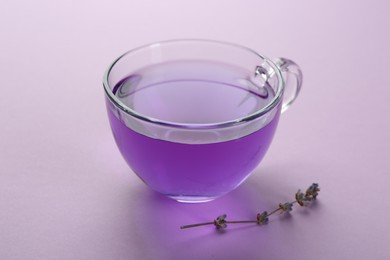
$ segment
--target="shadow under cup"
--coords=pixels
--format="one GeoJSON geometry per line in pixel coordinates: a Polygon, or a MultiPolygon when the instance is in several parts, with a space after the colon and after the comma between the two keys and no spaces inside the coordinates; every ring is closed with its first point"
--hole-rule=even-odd
{"type": "Polygon", "coordinates": [[[152,44],[125,53],[110,66],[104,77],[107,110],[112,131],[119,150],[131,169],[152,189],[181,202],[205,202],[216,198],[234,189],[244,181],[259,164],[269,147],[275,132],[281,111],[285,110],[296,97],[300,89],[302,76],[298,66],[290,60],[280,58],[274,62],[244,47],[226,43],[198,40],[179,40],[152,44]],[[283,99],[285,84],[283,77],[287,79],[290,74],[294,80],[287,80],[288,85],[293,85],[289,95],[283,99]]]}

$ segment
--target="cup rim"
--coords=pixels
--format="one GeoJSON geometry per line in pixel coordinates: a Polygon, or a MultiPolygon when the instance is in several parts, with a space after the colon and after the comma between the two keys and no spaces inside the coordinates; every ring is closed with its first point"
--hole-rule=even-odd
{"type": "Polygon", "coordinates": [[[103,85],[106,95],[113,104],[125,113],[140,120],[154,124],[171,127],[185,129],[212,129],[229,127],[252,121],[264,115],[273,110],[281,101],[285,86],[283,77],[279,68],[272,60],[247,47],[238,44],[216,40],[200,39],[173,39],[146,44],[130,50],[124,53],[111,63],[105,72],[103,78],[103,85]],[[255,55],[258,57],[267,61],[274,71],[278,79],[278,88],[273,99],[265,106],[258,110],[248,115],[231,120],[214,123],[181,123],[162,120],[144,115],[127,106],[114,95],[110,86],[108,79],[112,70],[118,61],[119,61],[124,57],[137,51],[159,45],[178,43],[196,43],[194,42],[214,44],[219,44],[242,49],[255,55]]]}

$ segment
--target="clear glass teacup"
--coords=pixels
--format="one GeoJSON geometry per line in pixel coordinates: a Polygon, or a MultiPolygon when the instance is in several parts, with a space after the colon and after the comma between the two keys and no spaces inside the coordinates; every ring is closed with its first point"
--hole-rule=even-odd
{"type": "Polygon", "coordinates": [[[280,58],[273,61],[250,49],[234,44],[205,40],[176,40],[150,44],[127,52],[112,63],[104,76],[103,83],[106,95],[106,104],[112,131],[119,150],[130,167],[144,183],[154,190],[181,202],[205,202],[223,195],[239,186],[261,162],[272,141],[280,116],[296,98],[300,90],[302,82],[302,74],[300,68],[291,60],[280,58]]]}

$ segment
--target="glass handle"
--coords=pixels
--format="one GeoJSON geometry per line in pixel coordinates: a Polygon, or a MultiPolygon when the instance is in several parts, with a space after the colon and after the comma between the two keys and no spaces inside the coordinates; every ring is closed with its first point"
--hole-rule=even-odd
{"type": "Polygon", "coordinates": [[[284,58],[278,58],[274,60],[274,62],[281,72],[285,83],[285,87],[283,96],[283,100],[281,112],[285,112],[294,101],[297,97],[301,89],[303,77],[302,72],[300,68],[296,63],[291,60],[284,58]]]}

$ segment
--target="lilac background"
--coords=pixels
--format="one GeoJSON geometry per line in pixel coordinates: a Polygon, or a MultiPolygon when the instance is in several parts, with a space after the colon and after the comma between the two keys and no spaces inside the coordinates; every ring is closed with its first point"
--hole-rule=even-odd
{"type": "Polygon", "coordinates": [[[390,259],[390,230],[388,221],[390,202],[387,196],[390,165],[389,151],[390,139],[389,100],[390,94],[389,62],[390,56],[389,1],[190,1],[19,1],[3,0],[0,9],[0,69],[2,85],[0,101],[0,259],[314,259],[390,259]],[[296,61],[304,70],[304,87],[299,99],[282,118],[273,144],[262,164],[243,186],[228,195],[211,203],[198,205],[179,204],[153,193],[130,171],[116,148],[109,128],[103,100],[102,74],[111,61],[125,51],[143,44],[173,38],[207,38],[238,43],[250,47],[271,57],[285,56],[296,61]],[[265,227],[238,225],[229,227],[223,235],[208,227],[179,231],[180,225],[211,220],[220,214],[227,213],[230,219],[246,219],[254,217],[258,211],[272,208],[279,203],[290,199],[298,188],[304,188],[314,181],[319,182],[322,189],[318,203],[307,209],[296,207],[290,217],[276,217],[265,227]]]}

